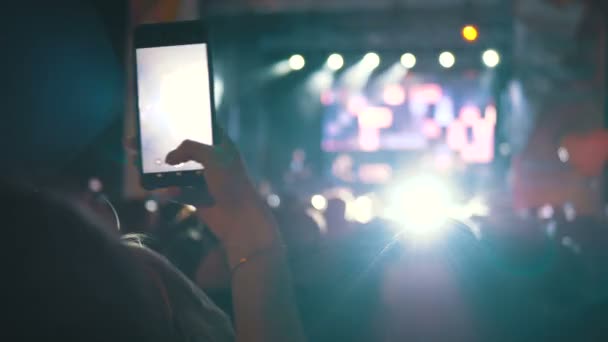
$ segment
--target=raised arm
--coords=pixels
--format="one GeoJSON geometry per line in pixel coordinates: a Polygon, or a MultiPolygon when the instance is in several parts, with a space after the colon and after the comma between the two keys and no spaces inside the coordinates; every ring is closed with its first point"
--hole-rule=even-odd
{"type": "Polygon", "coordinates": [[[167,156],[167,162],[172,165],[194,160],[205,166],[205,177],[214,202],[213,207],[199,207],[198,213],[220,240],[227,253],[232,274],[232,286],[237,342],[266,342],[305,341],[293,296],[291,283],[282,242],[275,222],[270,212],[257,194],[247,174],[240,155],[230,140],[224,136],[221,145],[212,147],[187,140],[167,156]]]}

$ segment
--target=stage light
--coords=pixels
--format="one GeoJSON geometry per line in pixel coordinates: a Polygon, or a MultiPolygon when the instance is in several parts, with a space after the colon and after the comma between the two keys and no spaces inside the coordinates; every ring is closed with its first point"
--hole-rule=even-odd
{"type": "Polygon", "coordinates": [[[492,49],[489,49],[484,52],[482,56],[482,59],[484,63],[487,67],[492,68],[496,67],[500,62],[501,58],[498,52],[492,49]]]}
{"type": "Polygon", "coordinates": [[[472,42],[476,41],[479,35],[478,29],[475,26],[471,25],[466,25],[462,30],[462,37],[467,41],[472,42]]]}
{"type": "Polygon", "coordinates": [[[394,192],[389,196],[390,203],[387,210],[386,216],[390,219],[394,220],[403,224],[404,232],[412,236],[417,239],[430,239],[436,237],[443,225],[447,220],[453,207],[452,198],[449,186],[440,179],[425,175],[421,175],[412,178],[392,190],[394,192]]]}
{"type": "Polygon", "coordinates": [[[289,65],[291,69],[295,71],[303,69],[305,65],[305,60],[303,56],[301,55],[296,54],[296,55],[291,56],[289,60],[289,65]]]}
{"type": "Polygon", "coordinates": [[[439,58],[439,62],[441,66],[447,69],[453,67],[456,61],[456,60],[455,56],[450,52],[446,51],[440,54],[439,58]]]}
{"type": "Polygon", "coordinates": [[[326,209],[327,207],[327,200],[323,195],[317,194],[311,197],[311,205],[317,210],[322,211],[326,209]]]}
{"type": "Polygon", "coordinates": [[[410,53],[406,53],[401,56],[401,63],[403,66],[404,67],[408,69],[412,69],[416,64],[417,61],[415,55],[414,55],[410,53]]]}
{"type": "Polygon", "coordinates": [[[389,67],[376,74],[371,83],[371,88],[373,92],[380,91],[388,86],[393,85],[398,85],[402,83],[405,77],[408,73],[409,69],[405,68],[400,62],[396,62],[389,67]]]}
{"type": "Polygon", "coordinates": [[[354,93],[362,91],[368,84],[368,82],[375,69],[380,65],[380,57],[375,52],[369,52],[358,62],[348,68],[342,73],[337,81],[345,87],[350,93],[354,93]]]}
{"type": "Polygon", "coordinates": [[[342,56],[340,54],[334,53],[329,56],[327,60],[327,67],[331,70],[336,71],[342,68],[344,64],[344,60],[342,56]]]}
{"type": "Polygon", "coordinates": [[[370,52],[365,55],[362,61],[362,64],[365,69],[369,70],[373,70],[379,66],[380,64],[380,59],[379,55],[373,52],[370,52]]]}

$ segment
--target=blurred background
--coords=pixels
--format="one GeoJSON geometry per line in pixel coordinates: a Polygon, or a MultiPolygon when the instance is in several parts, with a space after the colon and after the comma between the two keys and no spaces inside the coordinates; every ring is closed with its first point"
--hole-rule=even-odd
{"type": "Polygon", "coordinates": [[[218,119],[242,149],[251,172],[267,192],[288,192],[308,197],[336,188],[346,188],[355,195],[378,194],[407,175],[431,172],[452,183],[463,202],[478,197],[504,207],[525,211],[548,205],[558,208],[571,207],[580,213],[604,216],[603,184],[603,155],[605,44],[603,8],[601,1],[337,1],[140,1],[86,1],[63,14],[59,6],[27,5],[11,8],[12,15],[4,21],[21,40],[19,52],[7,54],[7,74],[19,84],[5,101],[14,120],[7,120],[7,140],[29,144],[7,159],[25,160],[28,170],[43,168],[38,173],[75,174],[84,180],[95,176],[120,196],[141,197],[134,170],[126,170],[120,137],[133,134],[133,109],[128,28],[140,23],[205,18],[212,33],[218,119]],[[61,107],[62,115],[34,114],[60,110],[55,100],[65,93],[70,100],[61,107]],[[37,85],[27,84],[27,75],[45,75],[37,85]],[[41,95],[42,102],[23,101],[26,94],[41,95]],[[75,33],[58,18],[82,28],[75,33]],[[27,16],[15,20],[20,9],[27,16]],[[31,61],[36,67],[24,67],[31,61]],[[50,80],[60,83],[51,87],[50,80]]]}
{"type": "MultiPolygon", "coordinates": [[[[605,247],[607,204],[608,113],[606,80],[608,61],[608,6],[601,0],[197,0],[20,1],[3,11],[10,49],[3,50],[4,72],[14,85],[5,89],[3,124],[4,168],[66,185],[87,199],[103,197],[112,203],[126,232],[155,233],[159,246],[179,266],[229,308],[221,294],[227,275],[212,254],[213,239],[187,214],[195,209],[172,204],[158,194],[145,193],[139,186],[137,171],[122,151],[124,139],[135,134],[130,29],[137,24],[202,18],[210,26],[218,121],[239,146],[261,195],[277,214],[279,223],[299,221],[282,226],[284,237],[294,250],[307,251],[320,239],[341,240],[354,231],[367,232],[378,224],[392,233],[410,227],[414,236],[430,237],[448,220],[456,220],[477,238],[490,240],[491,262],[504,277],[495,284],[525,280],[527,295],[559,283],[568,288],[542,292],[543,303],[524,300],[525,305],[547,314],[543,324],[605,296],[606,275],[600,260],[605,247]],[[547,251],[545,242],[573,257],[586,266],[575,267],[547,251]],[[558,296],[578,303],[566,309],[556,304],[558,296]],[[559,281],[561,275],[587,281],[584,285],[559,281]]],[[[303,287],[310,289],[306,268],[294,266],[303,287]]],[[[374,249],[361,248],[359,264],[366,264],[374,249]]]]}

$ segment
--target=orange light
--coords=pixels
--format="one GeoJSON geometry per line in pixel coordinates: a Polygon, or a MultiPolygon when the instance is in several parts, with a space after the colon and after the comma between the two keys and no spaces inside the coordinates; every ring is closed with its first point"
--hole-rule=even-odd
{"type": "Polygon", "coordinates": [[[462,30],[462,34],[463,38],[467,41],[472,42],[476,41],[479,35],[478,30],[475,26],[471,25],[466,25],[462,30]]]}

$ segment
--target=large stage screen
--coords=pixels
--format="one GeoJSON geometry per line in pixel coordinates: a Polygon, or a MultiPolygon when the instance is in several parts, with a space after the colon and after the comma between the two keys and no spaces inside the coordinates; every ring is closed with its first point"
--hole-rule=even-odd
{"type": "Polygon", "coordinates": [[[418,152],[435,158],[438,164],[452,162],[468,164],[488,164],[494,159],[494,133],[497,120],[497,111],[489,86],[484,85],[484,79],[476,75],[443,78],[426,75],[410,74],[395,82],[387,82],[381,79],[369,81],[364,87],[354,88],[343,82],[338,82],[329,90],[322,93],[321,100],[324,106],[322,148],[325,152],[336,153],[407,151],[418,152]]]}

